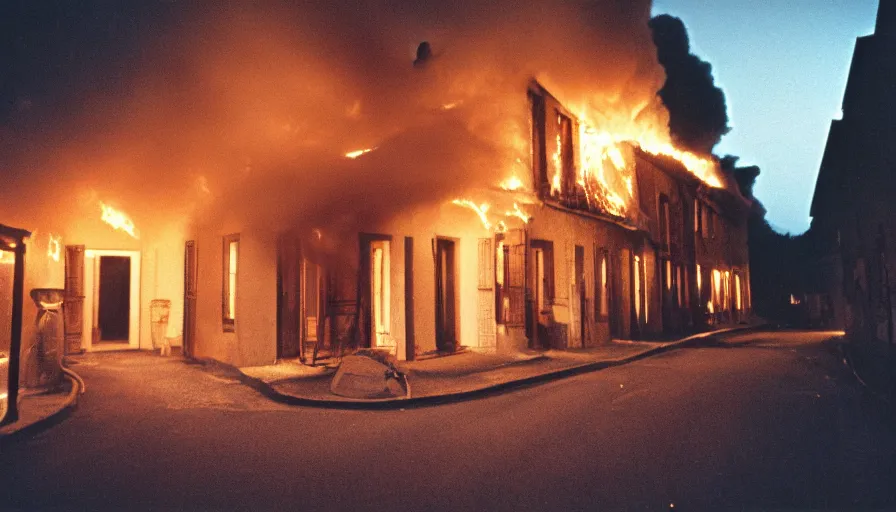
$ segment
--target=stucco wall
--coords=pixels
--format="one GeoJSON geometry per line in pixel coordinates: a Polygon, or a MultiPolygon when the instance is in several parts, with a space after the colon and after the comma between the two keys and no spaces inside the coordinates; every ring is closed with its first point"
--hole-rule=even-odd
{"type": "Polygon", "coordinates": [[[208,357],[239,366],[248,366],[270,364],[275,361],[277,336],[276,327],[276,268],[276,234],[256,229],[251,230],[236,222],[224,222],[214,226],[205,225],[192,232],[197,248],[197,326],[195,352],[196,357],[208,357]],[[224,332],[222,304],[223,298],[223,250],[224,236],[239,233],[239,249],[237,274],[236,315],[233,332],[224,332]]]}

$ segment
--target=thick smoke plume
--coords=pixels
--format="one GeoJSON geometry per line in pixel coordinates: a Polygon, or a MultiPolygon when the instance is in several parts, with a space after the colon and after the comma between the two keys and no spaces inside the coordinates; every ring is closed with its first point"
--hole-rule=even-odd
{"type": "Polygon", "coordinates": [[[686,28],[681,19],[668,15],[660,15],[649,21],[659,59],[667,75],[666,81],[659,93],[669,112],[669,129],[676,142],[681,146],[701,154],[711,154],[713,149],[730,129],[724,92],[714,84],[711,65],[690,52],[690,43],[686,28]]]}
{"type": "MultiPolygon", "coordinates": [[[[535,77],[570,106],[587,110],[592,121],[608,126],[636,125],[665,131],[669,119],[656,94],[664,79],[648,29],[649,0],[427,1],[391,0],[296,2],[110,2],[79,2],[79,12],[43,12],[37,21],[26,11],[17,14],[40,27],[58,17],[72,29],[50,39],[52,50],[24,47],[56,63],[81,58],[89,74],[76,65],[59,66],[56,73],[44,73],[42,83],[12,80],[21,90],[6,101],[2,148],[4,181],[0,219],[29,228],[33,223],[62,231],[73,216],[98,219],[97,200],[128,210],[140,230],[147,233],[160,220],[183,219],[197,212],[218,213],[268,227],[340,225],[349,230],[359,219],[395,215],[419,202],[446,201],[471,189],[492,187],[512,173],[530,181],[526,85],[535,77]],[[414,66],[420,42],[430,42],[431,56],[414,66]],[[351,161],[345,153],[368,148],[377,149],[351,161]]],[[[18,72],[29,71],[27,57],[18,72]]]]}

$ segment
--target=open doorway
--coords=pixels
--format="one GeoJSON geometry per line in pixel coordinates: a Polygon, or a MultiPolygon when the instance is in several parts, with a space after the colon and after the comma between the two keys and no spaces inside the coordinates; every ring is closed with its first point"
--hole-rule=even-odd
{"type": "Polygon", "coordinates": [[[442,352],[452,352],[457,350],[458,344],[457,338],[456,299],[456,285],[455,240],[438,238],[436,242],[435,266],[436,270],[436,339],[437,349],[442,352]]]}
{"type": "Polygon", "coordinates": [[[130,258],[122,256],[101,256],[99,260],[99,291],[97,317],[97,327],[99,331],[97,342],[102,343],[127,343],[129,335],[130,287],[130,258]]]}
{"type": "MultiPolygon", "coordinates": [[[[88,350],[136,349],[140,347],[139,319],[140,315],[140,253],[136,251],[94,250],[87,249],[83,261],[84,289],[87,293],[87,298],[84,303],[82,346],[88,350]]],[[[67,261],[67,265],[73,265],[77,263],[67,261]]]]}
{"type": "Polygon", "coordinates": [[[391,332],[391,236],[380,234],[365,234],[360,235],[360,295],[359,299],[361,306],[361,346],[385,349],[397,355],[397,347],[391,332]]]}

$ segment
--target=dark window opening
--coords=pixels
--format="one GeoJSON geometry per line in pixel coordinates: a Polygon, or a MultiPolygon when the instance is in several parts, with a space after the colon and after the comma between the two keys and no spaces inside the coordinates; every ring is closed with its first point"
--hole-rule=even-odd
{"type": "Polygon", "coordinates": [[[539,197],[547,197],[550,193],[550,185],[547,174],[547,166],[546,139],[545,135],[546,123],[545,119],[546,113],[545,100],[543,96],[530,91],[529,96],[530,109],[531,113],[530,124],[531,148],[531,159],[534,178],[534,182],[539,193],[539,197]]]}
{"type": "Polygon", "coordinates": [[[671,240],[670,226],[671,222],[670,218],[669,197],[663,194],[660,194],[659,199],[659,220],[658,218],[661,250],[666,253],[670,252],[671,240]]]}
{"type": "Polygon", "coordinates": [[[566,199],[571,200],[575,199],[577,188],[577,179],[575,170],[573,128],[573,122],[569,117],[558,112],[557,114],[558,130],[560,146],[560,154],[562,194],[566,199]]]}

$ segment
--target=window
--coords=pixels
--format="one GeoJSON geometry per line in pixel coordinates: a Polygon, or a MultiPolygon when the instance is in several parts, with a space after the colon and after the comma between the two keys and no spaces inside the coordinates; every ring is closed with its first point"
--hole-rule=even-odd
{"type": "Polygon", "coordinates": [[[677,304],[680,308],[684,305],[683,294],[683,266],[676,266],[676,294],[677,304]]]}
{"type": "Polygon", "coordinates": [[[521,231],[512,230],[508,232],[496,235],[495,276],[496,291],[495,295],[496,305],[496,322],[503,324],[520,327],[526,325],[527,292],[526,287],[529,280],[526,278],[527,266],[525,236],[521,231]]]}
{"type": "Polygon", "coordinates": [[[569,117],[557,112],[558,136],[562,183],[563,183],[562,194],[568,197],[573,197],[575,193],[577,184],[577,179],[575,171],[574,152],[573,129],[573,125],[572,121],[569,117]]]}
{"type": "Polygon", "coordinates": [[[595,262],[596,266],[595,273],[595,312],[599,320],[604,320],[608,318],[609,284],[609,253],[607,249],[599,248],[595,252],[595,262]]]}
{"type": "Polygon", "coordinates": [[[670,251],[671,244],[670,223],[671,225],[670,218],[669,197],[663,194],[660,194],[659,199],[659,204],[658,217],[660,242],[662,251],[666,252],[670,251]]]}
{"type": "Polygon", "coordinates": [[[496,235],[495,270],[496,323],[502,324],[506,323],[509,316],[510,306],[510,298],[506,291],[506,280],[505,276],[509,274],[509,264],[508,249],[505,245],[503,234],[496,235]]]}
{"type": "Polygon", "coordinates": [[[308,259],[303,259],[303,293],[301,302],[304,309],[305,323],[304,327],[305,341],[318,341],[319,310],[321,298],[320,294],[323,273],[321,267],[308,259]]]}
{"type": "Polygon", "coordinates": [[[636,255],[634,258],[633,287],[634,285],[634,300],[635,314],[639,322],[641,321],[642,288],[641,279],[642,266],[641,257],[636,255]]]}
{"type": "Polygon", "coordinates": [[[533,240],[532,244],[535,268],[535,299],[538,312],[545,312],[553,304],[554,294],[553,244],[552,242],[540,240],[533,240]]]}
{"type": "Polygon", "coordinates": [[[722,305],[721,310],[726,311],[730,310],[731,304],[731,297],[730,288],[731,276],[729,271],[724,272],[723,288],[723,292],[722,305]]]}
{"type": "Polygon", "coordinates": [[[714,269],[712,272],[713,283],[712,294],[712,302],[715,307],[713,311],[720,311],[722,292],[722,274],[720,270],[714,269]]]}
{"type": "Polygon", "coordinates": [[[372,241],[370,246],[371,276],[371,286],[372,326],[374,330],[375,347],[393,346],[389,339],[390,323],[390,242],[386,240],[372,241]]]}
{"type": "Polygon", "coordinates": [[[697,288],[696,292],[699,300],[702,300],[703,287],[702,284],[702,268],[700,264],[696,264],[696,282],[697,288]]]}
{"type": "Polygon", "coordinates": [[[239,234],[235,234],[224,237],[223,248],[223,298],[222,302],[223,310],[223,326],[224,332],[233,332],[235,329],[238,263],[239,251],[239,234]]]}
{"type": "Polygon", "coordinates": [[[694,233],[702,233],[702,221],[703,211],[702,205],[699,200],[695,199],[694,202],[694,233]]]}
{"type": "Polygon", "coordinates": [[[544,284],[545,280],[544,261],[544,249],[535,249],[536,281],[536,299],[537,309],[539,312],[544,311],[546,302],[545,297],[544,284]]]}
{"type": "Polygon", "coordinates": [[[540,193],[540,197],[546,197],[550,192],[550,184],[548,183],[545,127],[545,117],[546,113],[545,100],[544,96],[531,91],[528,94],[531,113],[530,123],[531,149],[531,160],[535,184],[540,193]]]}
{"type": "Polygon", "coordinates": [[[743,292],[741,276],[739,273],[735,273],[735,307],[738,312],[743,311],[743,292]]]}

